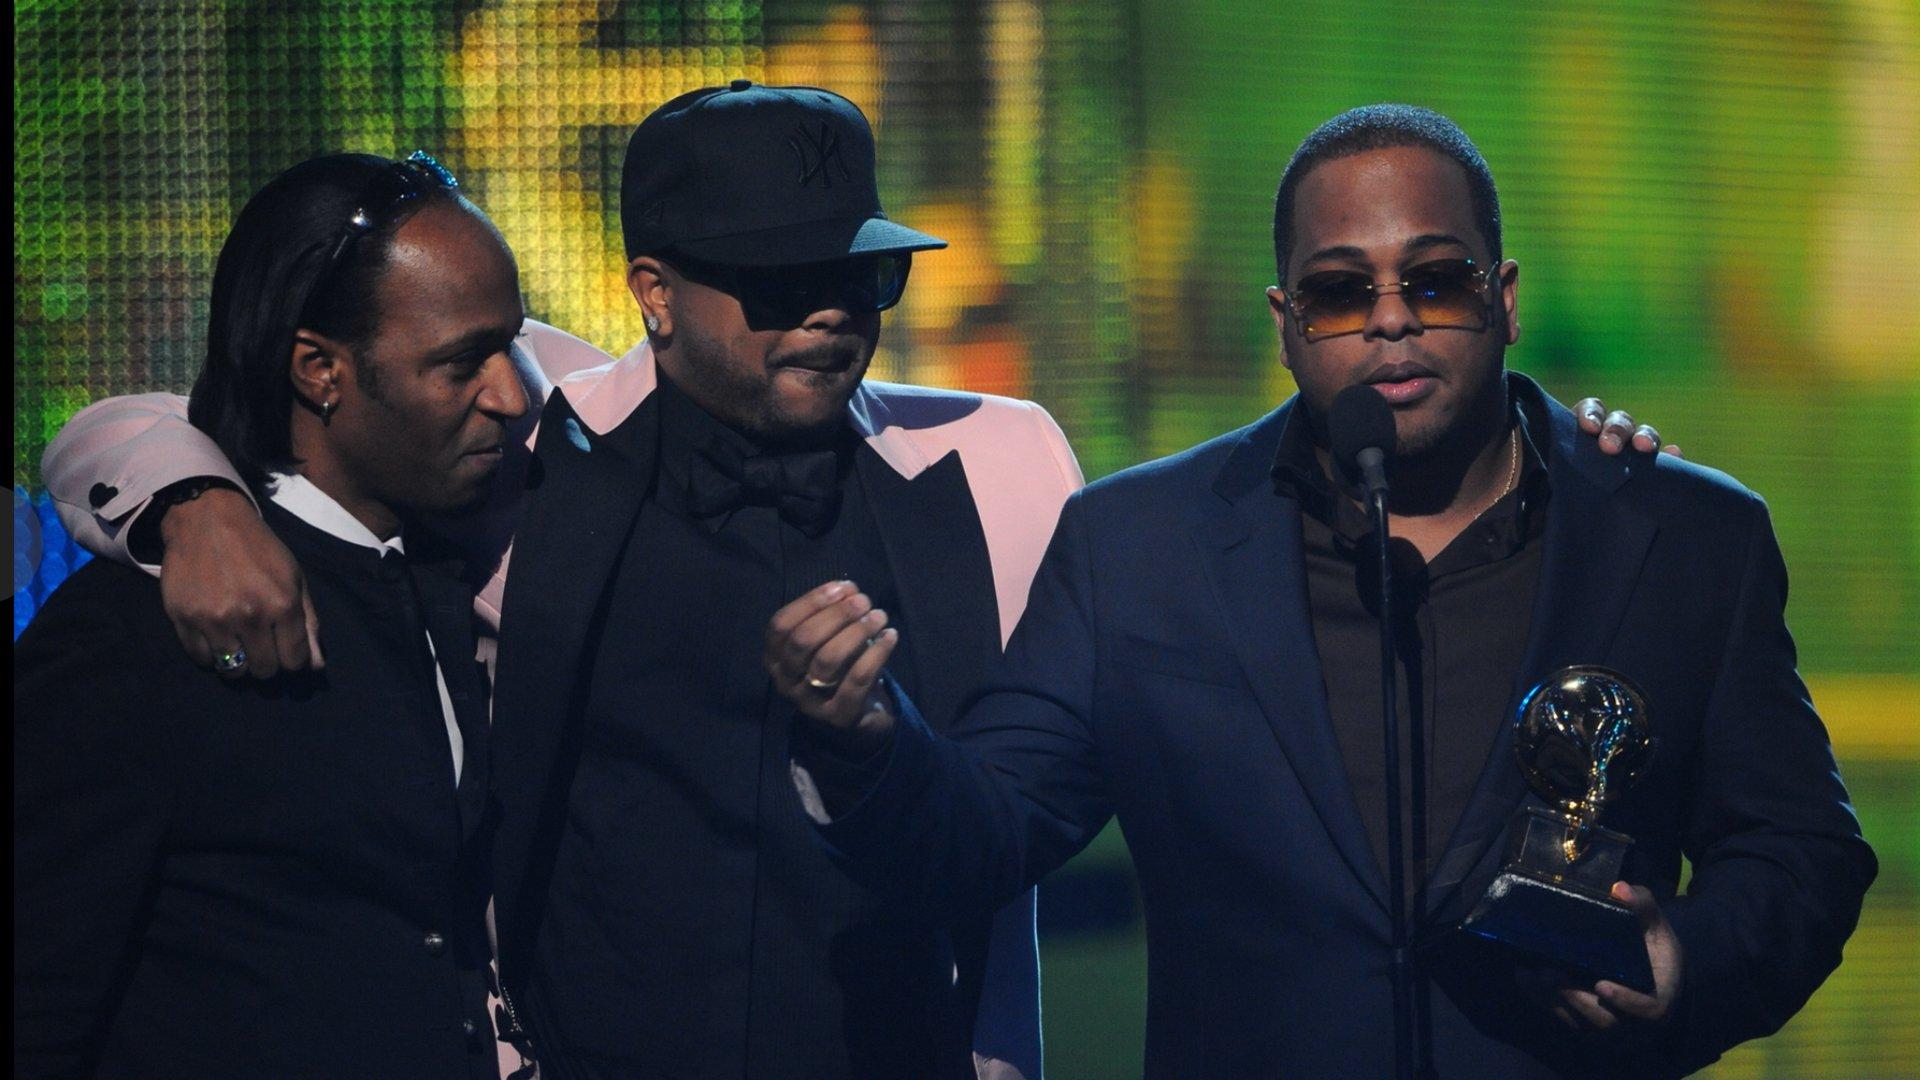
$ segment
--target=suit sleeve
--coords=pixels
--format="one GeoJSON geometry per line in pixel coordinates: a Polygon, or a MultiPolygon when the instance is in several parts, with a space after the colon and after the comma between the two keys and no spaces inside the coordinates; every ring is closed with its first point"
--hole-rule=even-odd
{"type": "Polygon", "coordinates": [[[1877,868],[1841,781],[1827,735],[1796,669],[1796,649],[1785,624],[1786,570],[1764,504],[1754,497],[1744,574],[1701,738],[1683,846],[1694,870],[1688,893],[1670,904],[1669,915],[1683,948],[1683,985],[1676,1026],[1689,1067],[1703,1066],[1740,1041],[1773,1033],[1799,1009],[1838,963],[1877,868]]]}
{"type": "Polygon", "coordinates": [[[1029,889],[995,914],[991,926],[973,1042],[977,1073],[981,1080],[1041,1080],[1040,986],[1036,929],[1037,889],[1029,889]]]}
{"type": "Polygon", "coordinates": [[[214,441],[188,422],[186,397],[155,393],[103,399],[84,408],[67,422],[43,455],[42,474],[65,529],[89,552],[158,575],[159,566],[139,564],[127,547],[133,525],[159,491],[179,481],[200,477],[222,478],[244,492],[248,489],[214,441]]]}
{"type": "Polygon", "coordinates": [[[149,716],[152,688],[137,685],[137,674],[112,669],[144,654],[127,628],[99,617],[101,607],[66,603],[58,593],[16,644],[14,703],[14,877],[15,885],[14,1052],[17,1077],[84,1076],[95,1058],[131,964],[160,859],[173,782],[157,736],[146,736],[164,726],[149,716]]]}
{"type": "Polygon", "coordinates": [[[890,754],[879,780],[858,804],[819,829],[829,851],[855,876],[934,921],[951,924],[1004,905],[1087,845],[1112,814],[1090,725],[1094,685],[1093,576],[1078,494],[1068,504],[1032,588],[1029,603],[998,668],[946,739],[935,734],[904,697],[890,754]]]}

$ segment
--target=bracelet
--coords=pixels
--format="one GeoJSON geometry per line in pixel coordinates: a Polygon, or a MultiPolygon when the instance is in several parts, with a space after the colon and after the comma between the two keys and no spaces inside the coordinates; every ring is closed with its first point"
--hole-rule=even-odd
{"type": "Polygon", "coordinates": [[[152,496],[148,510],[164,510],[196,499],[216,488],[233,488],[232,483],[220,477],[203,476],[186,479],[167,486],[152,496]]]}
{"type": "Polygon", "coordinates": [[[128,552],[140,564],[160,564],[164,556],[164,545],[160,532],[160,525],[169,510],[176,505],[192,501],[217,487],[235,488],[231,482],[218,477],[200,476],[178,481],[154,493],[145,510],[133,521],[126,538],[128,552]]]}

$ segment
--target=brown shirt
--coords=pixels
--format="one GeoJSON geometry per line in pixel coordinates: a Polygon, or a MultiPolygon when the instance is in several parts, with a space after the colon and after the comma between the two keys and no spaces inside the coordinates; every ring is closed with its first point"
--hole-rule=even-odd
{"type": "MultiPolygon", "coordinates": [[[[1528,428],[1545,431],[1545,416],[1531,419],[1516,410],[1513,424],[1520,443],[1519,476],[1513,489],[1486,510],[1429,563],[1404,539],[1390,541],[1394,568],[1398,709],[1402,738],[1403,806],[1410,904],[1420,895],[1412,817],[1413,783],[1425,782],[1427,865],[1439,856],[1477,783],[1513,693],[1513,680],[1524,658],[1541,563],[1548,481],[1545,461],[1528,428]]],[[[1386,799],[1375,548],[1369,516],[1320,468],[1303,414],[1296,409],[1282,434],[1273,472],[1277,491],[1302,503],[1302,540],[1311,619],[1335,734],[1362,820],[1383,871],[1387,864],[1386,799]]]]}

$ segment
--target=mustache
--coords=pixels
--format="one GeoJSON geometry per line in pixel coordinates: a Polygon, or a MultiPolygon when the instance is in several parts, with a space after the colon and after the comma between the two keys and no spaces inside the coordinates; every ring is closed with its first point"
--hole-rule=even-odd
{"type": "Polygon", "coordinates": [[[797,367],[815,370],[842,370],[851,367],[860,362],[862,355],[862,343],[856,338],[846,338],[842,337],[801,348],[770,358],[769,367],[797,367]]]}
{"type": "Polygon", "coordinates": [[[1445,369],[1445,362],[1434,353],[1410,338],[1397,342],[1385,343],[1368,358],[1367,370],[1377,370],[1392,366],[1407,364],[1418,365],[1436,373],[1445,369]]]}

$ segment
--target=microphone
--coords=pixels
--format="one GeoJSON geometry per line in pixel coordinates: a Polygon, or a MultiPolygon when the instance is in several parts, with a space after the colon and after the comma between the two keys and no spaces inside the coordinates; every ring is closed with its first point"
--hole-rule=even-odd
{"type": "MultiPolygon", "coordinates": [[[[1401,808],[1401,739],[1398,713],[1394,609],[1385,462],[1398,443],[1394,417],[1383,395],[1360,383],[1342,390],[1332,402],[1327,419],[1332,453],[1338,465],[1361,473],[1375,536],[1374,560],[1379,588],[1378,613],[1381,666],[1380,677],[1388,860],[1389,914],[1392,925],[1390,964],[1394,1018],[1395,1074],[1397,1080],[1428,1080],[1432,1077],[1430,1008],[1413,953],[1407,907],[1406,837],[1401,808]]],[[[1413,784],[1412,825],[1416,865],[1424,876],[1426,827],[1423,783],[1413,784]]],[[[1412,718],[1415,770],[1421,769],[1423,736],[1417,711],[1412,718]]],[[[1415,881],[1419,899],[1425,897],[1424,880],[1415,881]]]]}
{"type": "Polygon", "coordinates": [[[1356,384],[1341,391],[1332,402],[1328,418],[1329,434],[1333,456],[1338,463],[1361,474],[1369,502],[1387,490],[1385,463],[1387,456],[1393,452],[1397,439],[1392,409],[1381,394],[1365,384],[1356,384]]]}

